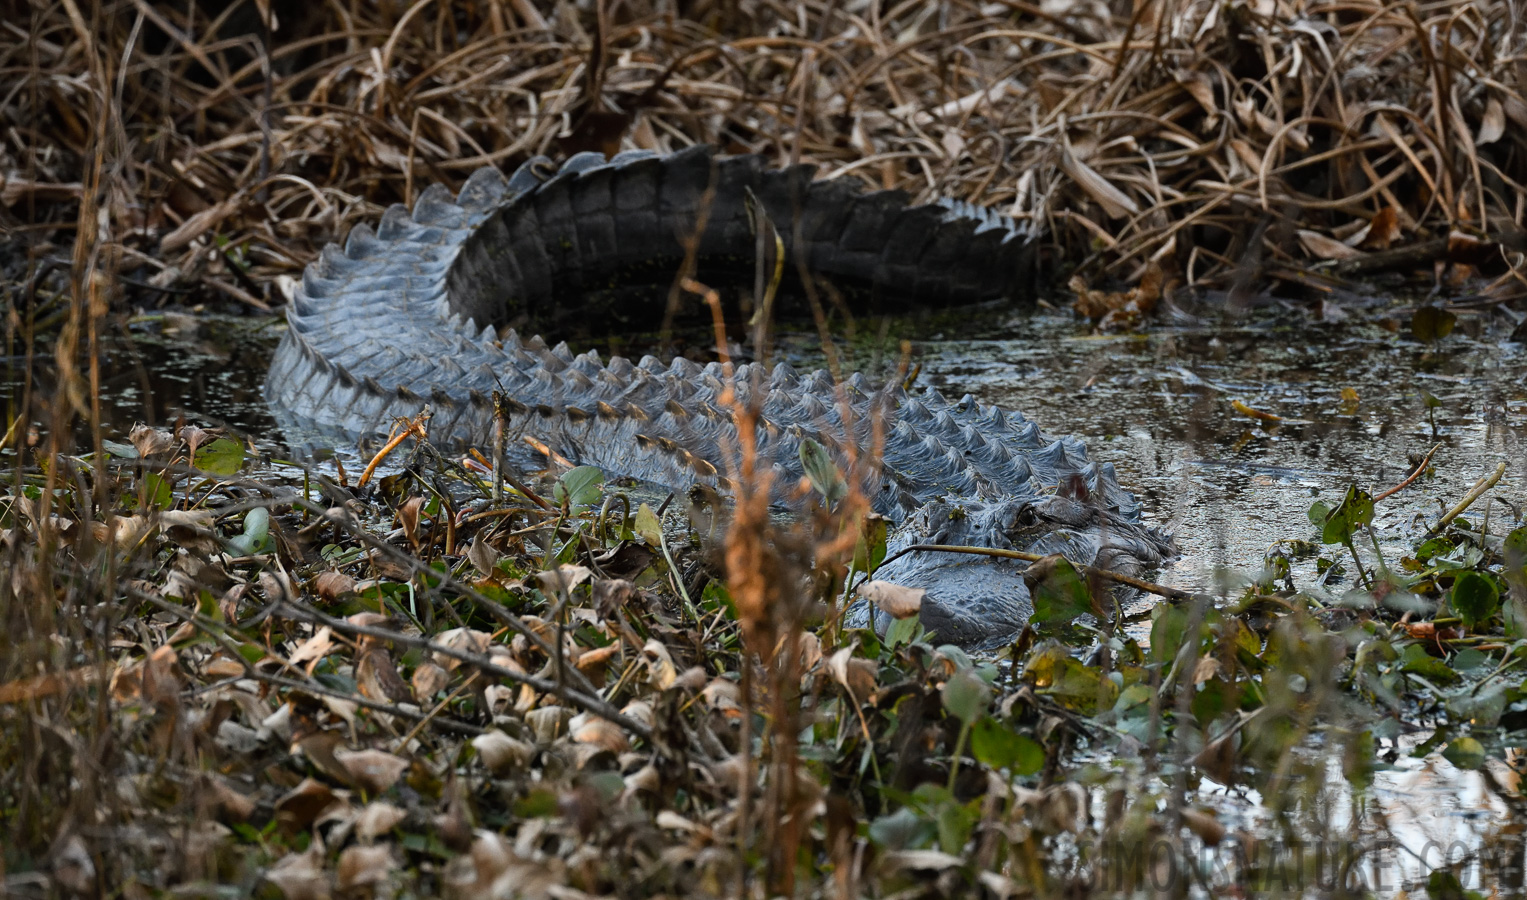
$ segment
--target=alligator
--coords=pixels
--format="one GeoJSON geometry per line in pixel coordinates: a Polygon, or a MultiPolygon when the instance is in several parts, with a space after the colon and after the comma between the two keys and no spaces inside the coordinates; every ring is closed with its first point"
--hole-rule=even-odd
{"type": "MultiPolygon", "coordinates": [[[[704,146],[674,153],[578,154],[558,168],[538,156],[506,178],[493,167],[472,173],[456,198],[440,184],[423,191],[412,209],[392,205],[376,230],[355,226],[342,249],[330,244],[306,271],[288,306],[288,328],[272,361],[265,397],[284,428],[371,437],[428,407],[432,442],[491,447],[497,431],[509,465],[543,469],[551,455],[675,491],[731,492],[739,422],[751,422],[758,458],[773,467],[773,501],[800,507],[804,442],[826,448],[844,472],[857,472],[875,511],[889,519],[891,553],[918,544],[959,544],[1063,554],[1073,562],[1136,574],[1164,560],[1170,538],[1142,522],[1140,505],[1076,438],[1050,436],[1018,412],[854,375],[836,383],[828,374],[743,363],[608,359],[523,334],[647,328],[669,308],[676,272],[713,284],[754,285],[761,222],[773,225],[785,250],[781,314],[800,310],[804,299],[883,311],[1033,301],[1033,242],[1011,218],[959,200],[914,206],[901,191],[866,191],[848,179],[818,179],[810,165],[771,168],[759,156],[719,156],[704,146]]],[[[893,558],[875,577],[926,591],[919,618],[938,639],[973,648],[994,647],[1018,634],[1034,610],[1022,563],[1008,558],[921,551],[893,558]]],[[[885,628],[884,614],[857,608],[854,622],[885,628]]]]}

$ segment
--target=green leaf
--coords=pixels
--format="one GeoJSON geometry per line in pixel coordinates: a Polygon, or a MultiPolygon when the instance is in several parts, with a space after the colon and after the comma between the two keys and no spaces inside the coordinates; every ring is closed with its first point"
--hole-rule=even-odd
{"type": "Polygon", "coordinates": [[[515,804],[514,812],[517,817],[524,818],[550,818],[558,815],[559,807],[557,795],[553,790],[542,788],[532,790],[515,804]]]}
{"type": "MultiPolygon", "coordinates": [[[[1344,498],[1338,506],[1330,511],[1321,522],[1315,522],[1322,530],[1322,542],[1326,544],[1348,544],[1359,527],[1371,524],[1374,512],[1374,503],[1371,495],[1354,485],[1349,487],[1344,498]]],[[[1313,521],[1315,515],[1315,506],[1311,506],[1310,515],[1313,521]]]]}
{"type": "Polygon", "coordinates": [[[1504,575],[1508,583],[1527,596],[1527,525],[1511,531],[1503,540],[1504,575]]]}
{"type": "Polygon", "coordinates": [[[1078,617],[1092,612],[1093,608],[1089,590],[1085,581],[1075,567],[1063,557],[1056,557],[1053,565],[1033,590],[1034,611],[1030,620],[1036,624],[1069,623],[1078,617]]]}
{"type": "Polygon", "coordinates": [[[918,637],[921,627],[919,617],[914,616],[906,618],[894,620],[887,630],[884,639],[885,647],[892,648],[912,643],[918,637]]]}
{"type": "Polygon", "coordinates": [[[1189,613],[1184,607],[1161,604],[1157,608],[1151,630],[1149,651],[1152,660],[1158,663],[1168,663],[1175,658],[1181,647],[1189,613]]]}
{"type": "Polygon", "coordinates": [[[1036,774],[1043,767],[1046,756],[1043,746],[1027,736],[1017,732],[1007,725],[989,716],[984,716],[975,722],[970,733],[970,747],[973,757],[993,769],[1008,768],[1016,775],[1025,776],[1036,774]]]}
{"type": "Polygon", "coordinates": [[[962,852],[980,816],[977,811],[955,802],[944,803],[938,810],[937,821],[940,847],[947,853],[958,855],[962,852]]]}
{"type": "Polygon", "coordinates": [[[910,807],[904,807],[888,815],[880,817],[871,822],[868,828],[869,838],[878,846],[892,851],[923,846],[933,835],[935,830],[932,824],[910,807]]]}
{"type": "Polygon", "coordinates": [[[1413,315],[1411,326],[1413,334],[1418,340],[1432,342],[1447,336],[1452,332],[1457,319],[1456,315],[1450,311],[1436,305],[1428,305],[1417,308],[1413,315]]]}
{"type": "Polygon", "coordinates": [[[1443,757],[1449,762],[1460,769],[1473,770],[1479,769],[1483,765],[1485,758],[1485,752],[1482,744],[1475,738],[1468,736],[1463,736],[1453,740],[1443,752],[1443,757]]]}
{"type": "Polygon", "coordinates": [[[1477,571],[1463,571],[1455,577],[1449,596],[1449,603],[1468,628],[1472,629],[1489,620],[1500,608],[1499,595],[1493,580],[1477,571]]]}
{"type": "Polygon", "coordinates": [[[653,547],[660,547],[662,542],[662,526],[658,517],[648,504],[642,502],[635,517],[635,531],[646,543],[653,547]]]}
{"type": "Polygon", "coordinates": [[[174,495],[171,481],[158,472],[150,472],[144,474],[142,483],[147,507],[162,510],[171,508],[174,504],[174,495]]]}
{"type": "Polygon", "coordinates": [[[270,541],[269,536],[270,514],[266,507],[255,507],[246,513],[243,533],[229,540],[229,546],[238,556],[253,556],[265,550],[270,541]]]}
{"type": "Polygon", "coordinates": [[[1458,673],[1440,659],[1430,656],[1420,644],[1412,644],[1406,648],[1402,657],[1401,671],[1418,675],[1436,684],[1445,685],[1451,684],[1460,679],[1458,673]]]}
{"type": "Polygon", "coordinates": [[[1514,591],[1505,601],[1503,605],[1503,614],[1506,637],[1513,640],[1520,640],[1527,637],[1527,591],[1514,591]]]}
{"type": "Polygon", "coordinates": [[[984,714],[991,698],[991,691],[989,687],[972,668],[963,668],[957,670],[945,684],[942,692],[944,705],[948,711],[966,725],[970,725],[979,717],[984,714]]]}
{"type": "Polygon", "coordinates": [[[594,466],[578,466],[566,472],[558,479],[553,488],[553,497],[558,504],[566,503],[573,508],[589,506],[600,500],[605,476],[602,470],[594,466]]]}
{"type": "Polygon", "coordinates": [[[875,514],[869,514],[862,520],[860,530],[853,557],[853,566],[856,571],[873,574],[887,555],[887,537],[888,519],[875,514]]]}
{"type": "Polygon", "coordinates": [[[213,474],[226,475],[236,474],[242,467],[245,456],[245,448],[241,442],[227,438],[219,438],[197,449],[192,462],[193,467],[213,474]]]}
{"type": "Polygon", "coordinates": [[[830,507],[846,496],[848,489],[840,471],[828,452],[821,444],[809,438],[804,438],[800,443],[799,456],[804,472],[814,488],[823,496],[830,507]]]}

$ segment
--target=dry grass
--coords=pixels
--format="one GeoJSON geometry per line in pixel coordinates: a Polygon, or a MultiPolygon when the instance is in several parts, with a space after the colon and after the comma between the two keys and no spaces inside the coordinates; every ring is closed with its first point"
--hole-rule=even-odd
{"type": "MultiPolygon", "coordinates": [[[[384,895],[399,888],[489,897],[499,882],[549,896],[553,885],[624,895],[916,890],[928,895],[1085,892],[1048,867],[1059,836],[1088,829],[1059,760],[1089,729],[1074,708],[1035,695],[1044,675],[1002,685],[1000,726],[1043,737],[1044,770],[1032,789],[986,765],[948,763],[970,729],[944,708],[970,668],[921,644],[823,657],[809,623],[834,598],[851,543],[840,519],[810,520],[796,536],[772,533],[762,501],[769,489],[748,476],[726,562],[735,613],[682,622],[616,577],[572,584],[551,549],[591,526],[524,507],[457,533],[455,511],[420,512],[445,494],[421,477],[393,499],[401,540],[377,541],[344,514],[236,480],[176,476],[178,519],[127,516],[157,485],[146,471],[10,435],[18,451],[0,547],[0,778],[10,891],[32,895],[185,888],[267,872],[287,896],[384,895]],[[222,552],[251,507],[271,507],[281,528],[333,541],[344,559],[313,558],[315,538],[235,559],[222,552]],[[922,843],[867,839],[867,826],[945,776],[917,810],[922,843]],[[416,616],[381,623],[353,605],[357,586],[390,599],[416,616]],[[467,748],[462,739],[492,724],[513,743],[467,748]],[[796,743],[804,727],[819,741],[808,759],[796,743]],[[541,605],[518,615],[493,600],[541,605]]],[[[279,306],[276,275],[295,276],[322,244],[434,181],[458,183],[475,167],[585,149],[674,148],[693,141],[823,164],[834,176],[996,205],[1038,225],[1054,267],[1081,266],[1086,279],[1137,282],[1154,265],[1187,283],[1233,285],[1300,276],[1318,260],[1360,271],[1384,248],[1417,247],[1397,265],[1427,264],[1474,239],[1497,260],[1521,229],[1527,129],[1522,28],[1511,4],[1152,2],[1127,10],[1096,3],[717,3],[536,6],[527,0],[272,3],[273,24],[250,1],[211,16],[194,5],[64,2],[13,7],[0,24],[0,223],[4,223],[9,339],[29,353],[43,331],[62,370],[51,436],[68,435],[71,420],[99,421],[95,340],[110,310],[205,289],[253,309],[279,306]]],[[[1160,829],[1155,797],[1123,775],[1109,789],[1133,813],[1096,829],[1160,829]]],[[[1321,701],[1307,715],[1344,713],[1336,673],[1311,671],[1321,701]]],[[[1326,637],[1291,615],[1282,640],[1318,644],[1326,637]]],[[[1154,757],[1171,698],[1150,700],[1154,757]]],[[[682,572],[660,565],[634,571],[683,589],[682,572]]],[[[148,455],[183,461],[188,448],[171,441],[148,455]]]]}
{"type": "Polygon", "coordinates": [[[1093,276],[1135,281],[1153,259],[1192,284],[1223,278],[1249,263],[1263,275],[1294,272],[1312,262],[1464,232],[1519,241],[1527,140],[1523,31],[1510,3],[1156,2],[1114,9],[1101,2],[920,4],[808,3],[693,4],[677,17],[666,4],[601,4],[600,16],[566,3],[446,3],[275,4],[269,57],[255,5],[235,3],[219,16],[139,0],[89,6],[32,6],[8,20],[0,63],[1,170],[9,222],[59,239],[93,202],[106,211],[104,241],[120,248],[127,271],[159,287],[209,285],[246,303],[276,305],[268,276],[296,273],[321,243],[435,180],[457,183],[479,165],[511,166],[532,154],[634,146],[669,149],[695,141],[823,164],[834,174],[915,193],[964,197],[1037,222],[1058,263],[1085,262],[1093,276]],[[91,175],[99,149],[108,179],[91,175]]]}

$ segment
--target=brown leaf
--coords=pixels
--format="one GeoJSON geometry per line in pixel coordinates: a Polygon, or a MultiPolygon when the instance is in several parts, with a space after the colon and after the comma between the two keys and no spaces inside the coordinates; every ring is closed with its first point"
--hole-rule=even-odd
{"type": "Polygon", "coordinates": [[[1117,219],[1138,215],[1140,211],[1138,204],[1130,197],[1102,175],[1073,155],[1069,145],[1063,145],[1060,162],[1061,168],[1103,211],[1108,218],[1117,219]]]}
{"type": "Polygon", "coordinates": [[[1223,824],[1211,813],[1190,807],[1186,807],[1181,810],[1182,822],[1190,831],[1196,835],[1208,846],[1217,846],[1226,836],[1227,830],[1223,824]]]}
{"type": "Polygon", "coordinates": [[[397,516],[407,538],[412,545],[418,547],[418,536],[419,524],[422,510],[425,504],[425,498],[418,496],[410,498],[401,504],[397,511],[397,516]]]}
{"type": "Polygon", "coordinates": [[[656,639],[649,639],[642,649],[642,656],[648,668],[648,683],[658,690],[665,690],[672,685],[677,678],[677,672],[668,649],[656,639]]]}
{"type": "Polygon", "coordinates": [[[537,573],[536,578],[542,590],[550,594],[558,595],[571,590],[589,580],[593,571],[584,566],[561,564],[556,569],[537,573]]]}
{"type": "Polygon", "coordinates": [[[1401,236],[1401,224],[1399,210],[1392,206],[1386,206],[1373,216],[1369,224],[1367,232],[1360,245],[1367,249],[1386,249],[1401,236]]]}
{"type": "Polygon", "coordinates": [[[467,558],[483,577],[487,578],[495,575],[498,558],[498,553],[488,544],[481,540],[481,533],[475,535],[467,551],[467,558]]]}
{"type": "Polygon", "coordinates": [[[1310,255],[1321,260],[1338,260],[1347,259],[1362,255],[1359,251],[1338,240],[1308,229],[1299,229],[1296,233],[1301,244],[1310,255]]]}
{"type": "Polygon", "coordinates": [[[372,794],[382,793],[392,787],[408,767],[408,760],[382,750],[368,749],[359,751],[339,750],[334,753],[335,758],[347,771],[351,785],[372,794]]]}
{"type": "Polygon", "coordinates": [[[427,661],[421,663],[416,667],[411,680],[413,695],[419,703],[428,703],[441,691],[445,688],[449,681],[449,673],[443,668],[433,662],[427,661]]]}
{"type": "Polygon", "coordinates": [[[536,749],[533,745],[513,738],[496,729],[473,738],[471,744],[484,764],[494,775],[502,777],[513,775],[524,770],[535,756],[536,749]]]}
{"type": "Polygon", "coordinates": [[[286,900],[328,900],[331,894],[329,878],[323,867],[323,842],[315,841],[305,852],[284,857],[264,873],[263,878],[279,888],[286,900]]]}
{"type": "Polygon", "coordinates": [[[1506,117],[1504,107],[1496,97],[1491,97],[1487,100],[1485,113],[1481,119],[1477,137],[1475,141],[1476,145],[1483,146],[1497,141],[1505,134],[1506,117]]]}
{"type": "Polygon", "coordinates": [[[383,647],[369,647],[361,652],[357,661],[355,675],[358,689],[361,695],[373,700],[398,703],[410,702],[414,699],[408,684],[403,681],[390,654],[383,647]]]}
{"type": "Polygon", "coordinates": [[[575,742],[591,745],[618,754],[629,748],[629,740],[620,728],[607,720],[588,713],[583,713],[574,717],[569,724],[569,734],[575,742]]]}
{"type": "Polygon", "coordinates": [[[333,603],[345,595],[355,591],[355,580],[348,575],[337,571],[327,571],[319,574],[314,580],[314,586],[321,600],[327,603],[333,603]]]}
{"type": "Polygon", "coordinates": [[[358,888],[374,888],[390,876],[395,865],[390,846],[386,845],[350,846],[341,853],[337,864],[336,883],[341,890],[353,892],[358,888]]]}
{"type": "Polygon", "coordinates": [[[306,777],[300,784],[276,801],[274,808],[277,819],[288,833],[297,833],[307,829],[316,819],[337,800],[333,792],[326,784],[306,777]]]}
{"type": "Polygon", "coordinates": [[[325,626],[304,642],[291,654],[287,661],[291,666],[300,666],[308,664],[307,674],[311,675],[313,667],[330,653],[335,646],[331,627],[325,626]]]}
{"type": "Polygon", "coordinates": [[[357,838],[363,842],[370,842],[389,832],[406,819],[407,813],[397,806],[381,801],[368,803],[355,820],[355,831],[357,838]]]}
{"type": "Polygon", "coordinates": [[[146,660],[143,670],[143,695],[144,699],[164,709],[173,709],[179,706],[182,682],[177,654],[173,647],[166,645],[158,648],[146,660]]]}
{"type": "Polygon", "coordinates": [[[141,424],[135,424],[129,433],[128,439],[138,451],[141,457],[146,458],[169,452],[175,448],[176,443],[169,432],[141,424]]]}
{"type": "Polygon", "coordinates": [[[894,618],[901,619],[911,618],[919,614],[922,604],[927,593],[926,589],[918,588],[911,588],[885,581],[875,580],[864,583],[859,587],[857,593],[881,610],[894,618]]]}
{"type": "Polygon", "coordinates": [[[870,660],[853,657],[853,647],[846,647],[835,652],[828,662],[828,669],[838,683],[844,687],[856,703],[862,704],[868,702],[876,691],[878,680],[878,666],[870,660]]]}

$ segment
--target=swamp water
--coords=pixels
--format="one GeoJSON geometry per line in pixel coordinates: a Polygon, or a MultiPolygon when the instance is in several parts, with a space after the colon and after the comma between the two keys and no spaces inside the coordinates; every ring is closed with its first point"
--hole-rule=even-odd
{"type": "MultiPolygon", "coordinates": [[[[980,318],[940,332],[925,328],[912,348],[924,384],[1021,410],[1051,433],[1075,433],[1143,500],[1151,522],[1174,531],[1181,556],[1156,579],[1172,586],[1236,593],[1277,539],[1313,537],[1305,512],[1316,498],[1334,504],[1353,481],[1374,493],[1400,482],[1435,443],[1434,474],[1380,505],[1374,524],[1391,549],[1503,462],[1507,471],[1495,493],[1508,501],[1490,510],[1498,534],[1527,504],[1527,348],[1493,338],[1480,320],[1463,319],[1456,333],[1430,345],[1409,338],[1408,324],[1352,321],[1331,325],[1281,320],[1158,329],[1143,335],[1095,336],[1070,316],[1042,315],[1017,318],[980,318]],[[1282,417],[1277,423],[1245,414],[1246,408],[1282,417]]],[[[1384,741],[1391,762],[1361,799],[1351,795],[1335,763],[1325,784],[1305,784],[1330,812],[1327,826],[1309,837],[1343,835],[1341,843],[1293,845],[1275,839],[1288,834],[1254,791],[1200,782],[1197,794],[1231,830],[1270,838],[1253,853],[1206,848],[1201,859],[1147,860],[1159,878],[1184,879],[1191,865],[1199,886],[1260,863],[1266,888],[1300,893],[1332,887],[1345,863],[1364,886],[1383,895],[1445,863],[1466,863],[1459,876],[1465,887],[1521,886],[1521,832],[1527,825],[1514,774],[1499,758],[1508,744],[1496,742],[1490,764],[1480,772],[1457,770],[1435,753],[1411,756],[1430,729],[1384,741]],[[1388,821],[1382,832],[1347,827],[1353,817],[1388,821]]],[[[141,317],[105,342],[101,404],[109,438],[122,439],[134,422],[224,424],[276,459],[288,454],[260,395],[266,366],[282,327],[275,320],[167,315],[141,317]]],[[[845,363],[884,372],[892,341],[845,343],[845,363]]],[[[821,364],[812,336],[785,333],[780,352],[800,368],[821,364]]],[[[20,393],[24,358],[13,356],[3,394],[12,402],[20,393]]],[[[1100,758],[1087,767],[1101,773],[1129,762],[1100,758]]],[[[334,448],[348,465],[358,457],[353,448],[334,448]]],[[[1131,626],[1137,639],[1149,638],[1147,622],[1131,626]]],[[[35,360],[45,386],[47,359],[35,360]]]]}

